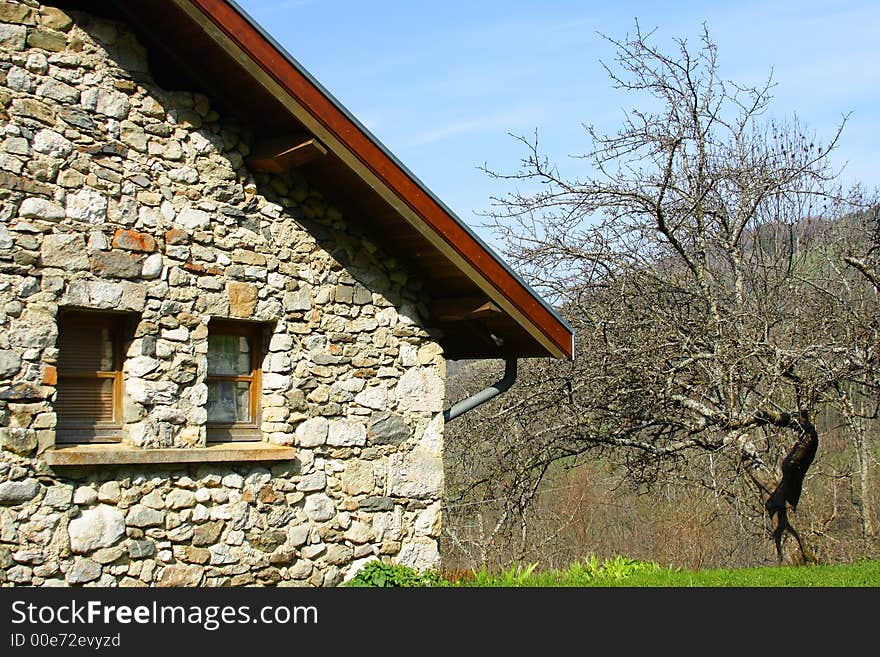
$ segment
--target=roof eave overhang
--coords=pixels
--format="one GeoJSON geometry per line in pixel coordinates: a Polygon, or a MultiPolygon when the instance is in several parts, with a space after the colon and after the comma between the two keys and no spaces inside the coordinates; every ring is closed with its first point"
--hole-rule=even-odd
{"type": "Polygon", "coordinates": [[[574,333],[563,319],[410,172],[292,57],[256,24],[241,8],[228,0],[172,0],[300,122],[357,175],[381,196],[409,224],[442,253],[554,358],[574,359],[574,333]]]}

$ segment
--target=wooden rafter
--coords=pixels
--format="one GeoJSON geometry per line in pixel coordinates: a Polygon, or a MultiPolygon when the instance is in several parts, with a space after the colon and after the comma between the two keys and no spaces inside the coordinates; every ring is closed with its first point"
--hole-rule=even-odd
{"type": "Polygon", "coordinates": [[[495,303],[483,297],[464,297],[462,298],[438,299],[433,302],[430,307],[431,316],[438,320],[446,322],[472,320],[491,316],[502,311],[495,303]]]}
{"type": "Polygon", "coordinates": [[[301,134],[270,139],[259,143],[246,161],[249,168],[254,171],[273,173],[280,173],[302,165],[314,159],[326,155],[327,150],[315,137],[305,137],[301,134]]]}

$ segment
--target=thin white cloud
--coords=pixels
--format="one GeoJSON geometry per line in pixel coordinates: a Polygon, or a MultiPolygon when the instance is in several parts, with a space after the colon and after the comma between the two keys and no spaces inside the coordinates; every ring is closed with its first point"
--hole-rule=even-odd
{"type": "Polygon", "coordinates": [[[540,122],[546,113],[543,108],[535,107],[521,107],[472,118],[465,118],[447,123],[418,133],[407,139],[404,139],[403,146],[408,147],[421,146],[446,140],[450,138],[491,129],[496,132],[506,132],[527,122],[532,123],[540,122]]]}

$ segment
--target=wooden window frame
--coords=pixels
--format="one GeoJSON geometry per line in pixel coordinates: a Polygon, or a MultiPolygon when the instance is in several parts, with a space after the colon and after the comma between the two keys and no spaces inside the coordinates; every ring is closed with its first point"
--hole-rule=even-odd
{"type": "Polygon", "coordinates": [[[250,382],[249,401],[249,414],[253,421],[226,423],[208,421],[206,427],[206,443],[211,444],[221,442],[248,441],[262,441],[261,419],[262,371],[261,367],[263,344],[264,327],[261,323],[233,320],[213,319],[208,323],[209,335],[231,335],[248,337],[250,345],[250,375],[216,375],[206,374],[206,384],[216,381],[250,382]]]}
{"type": "Polygon", "coordinates": [[[81,311],[68,311],[60,313],[58,322],[59,346],[64,331],[72,328],[109,329],[113,345],[113,369],[93,371],[77,370],[68,370],[63,367],[61,355],[59,353],[58,379],[57,388],[61,388],[65,379],[91,380],[96,379],[112,379],[112,401],[113,421],[71,422],[65,423],[59,413],[57,419],[55,444],[110,443],[121,443],[123,428],[123,400],[124,392],[123,371],[124,353],[123,348],[125,321],[125,316],[108,313],[81,311]]]}

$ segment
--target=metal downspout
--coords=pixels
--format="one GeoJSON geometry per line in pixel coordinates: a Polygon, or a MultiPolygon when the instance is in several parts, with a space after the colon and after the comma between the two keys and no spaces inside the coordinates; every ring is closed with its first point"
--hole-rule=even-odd
{"type": "Polygon", "coordinates": [[[509,358],[505,360],[505,369],[503,377],[496,383],[455,404],[443,413],[444,421],[448,422],[458,417],[508,390],[513,384],[517,377],[517,358],[509,358]]]}

